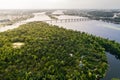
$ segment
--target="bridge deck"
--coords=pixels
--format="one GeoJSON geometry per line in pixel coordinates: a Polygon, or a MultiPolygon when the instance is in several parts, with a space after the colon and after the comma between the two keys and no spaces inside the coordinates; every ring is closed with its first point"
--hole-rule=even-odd
{"type": "MultiPolygon", "coordinates": [[[[54,23],[52,22],[56,23],[59,22],[57,23],[68,22],[76,22],[85,21],[89,21],[91,19],[87,18],[73,18],[69,19],[58,19],[46,20],[40,20],[43,22],[54,23]]],[[[28,22],[21,22],[23,21],[19,22],[20,23],[24,23],[24,24],[28,22]]],[[[32,21],[31,20],[31,22],[32,22],[32,21]]]]}
{"type": "Polygon", "coordinates": [[[54,20],[56,19],[52,20],[45,20],[42,22],[52,22],[50,23],[55,22],[74,22],[83,21],[87,21],[91,19],[87,18],[73,18],[71,19],[58,19],[54,20]]]}

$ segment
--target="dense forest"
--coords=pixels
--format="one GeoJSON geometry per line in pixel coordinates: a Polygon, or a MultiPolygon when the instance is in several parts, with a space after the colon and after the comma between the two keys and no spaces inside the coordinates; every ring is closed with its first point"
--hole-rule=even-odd
{"type": "Polygon", "coordinates": [[[111,53],[117,55],[115,56],[120,57],[120,44],[115,42],[116,41],[112,41],[84,33],[84,32],[73,31],[71,30],[67,30],[63,28],[59,28],[58,26],[50,25],[46,23],[42,22],[33,22],[26,24],[22,25],[18,28],[4,32],[0,33],[0,80],[96,80],[101,78],[105,76],[106,71],[108,67],[107,59],[106,56],[105,51],[107,51],[111,53]]]}

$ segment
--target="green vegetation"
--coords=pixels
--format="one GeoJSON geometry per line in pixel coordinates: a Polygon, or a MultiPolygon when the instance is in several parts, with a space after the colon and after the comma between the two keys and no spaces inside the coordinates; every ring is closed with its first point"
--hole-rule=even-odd
{"type": "Polygon", "coordinates": [[[65,15],[69,15],[78,16],[87,17],[87,12],[86,12],[83,10],[67,10],[63,12],[65,15]]]}
{"type": "Polygon", "coordinates": [[[0,23],[0,27],[2,27],[6,26],[11,25],[18,22],[29,19],[30,18],[34,17],[34,15],[30,14],[29,15],[25,15],[21,17],[10,20],[9,21],[0,23]]]}
{"type": "Polygon", "coordinates": [[[6,26],[11,25],[18,22],[29,19],[30,18],[34,17],[34,15],[30,14],[26,15],[25,15],[18,18],[15,18],[7,22],[0,23],[0,27],[2,27],[6,26]]]}
{"type": "Polygon", "coordinates": [[[57,26],[53,26],[42,22],[30,22],[32,23],[25,24],[16,29],[0,33],[0,80],[95,80],[105,76],[105,72],[106,72],[108,66],[107,59],[105,54],[105,50],[110,52],[114,54],[120,55],[120,44],[116,43],[116,42],[105,39],[84,33],[79,32],[70,30],[67,30],[63,28],[58,28],[57,26]],[[19,43],[19,47],[15,47],[12,45],[18,46],[18,42],[19,43]]]}
{"type": "Polygon", "coordinates": [[[102,11],[97,10],[99,11],[91,11],[87,13],[89,14],[96,17],[113,17],[115,12],[114,12],[110,11],[112,12],[108,11],[110,12],[104,11],[100,10],[102,11]]]}
{"type": "Polygon", "coordinates": [[[120,24],[120,18],[119,17],[117,18],[96,18],[96,20],[102,20],[108,22],[115,23],[116,24],[120,24]]]}
{"type": "Polygon", "coordinates": [[[58,20],[58,18],[57,18],[52,15],[48,15],[51,19],[58,20]]]}
{"type": "Polygon", "coordinates": [[[120,80],[120,79],[116,78],[112,78],[112,80],[120,80]]]}
{"type": "Polygon", "coordinates": [[[96,20],[101,20],[107,22],[115,23],[116,24],[120,24],[120,15],[119,15],[116,17],[113,16],[117,13],[119,13],[119,11],[117,10],[107,10],[109,11],[103,10],[68,10],[64,12],[64,14],[69,15],[73,15],[77,16],[88,17],[89,19],[96,20]]]}
{"type": "Polygon", "coordinates": [[[48,11],[44,14],[48,15],[51,19],[58,20],[58,18],[57,18],[53,15],[51,14],[55,11],[53,10],[49,10],[51,11],[48,11]]]}
{"type": "Polygon", "coordinates": [[[21,10],[2,10],[4,11],[0,10],[0,27],[2,27],[12,25],[18,22],[29,19],[29,18],[33,18],[35,16],[31,13],[35,12],[39,12],[38,11],[26,10],[27,11],[21,10]]]}

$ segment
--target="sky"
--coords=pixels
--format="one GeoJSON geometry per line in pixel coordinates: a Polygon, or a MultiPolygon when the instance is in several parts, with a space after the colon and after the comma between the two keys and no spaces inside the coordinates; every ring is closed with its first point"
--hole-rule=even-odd
{"type": "Polygon", "coordinates": [[[0,0],[0,9],[120,9],[120,0],[0,0]]]}

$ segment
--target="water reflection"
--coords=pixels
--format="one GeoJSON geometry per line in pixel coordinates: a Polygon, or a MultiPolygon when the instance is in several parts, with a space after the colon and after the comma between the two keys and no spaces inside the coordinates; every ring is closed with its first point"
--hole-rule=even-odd
{"type": "Polygon", "coordinates": [[[51,23],[53,24],[64,27],[65,28],[75,30],[89,33],[95,35],[100,36],[106,38],[110,38],[108,39],[114,40],[118,42],[120,42],[120,36],[119,38],[120,32],[119,28],[120,30],[120,25],[116,24],[104,23],[106,22],[99,21],[92,20],[88,21],[84,21],[76,22],[72,22],[68,23],[70,22],[66,23],[65,22],[61,23],[51,23]],[[114,28],[114,29],[108,26],[118,27],[116,28],[114,28]]]}
{"type": "MultiPolygon", "coordinates": [[[[120,36],[119,38],[120,32],[120,25],[118,24],[108,23],[101,21],[90,20],[90,21],[73,22],[69,23],[63,23],[65,22],[61,23],[51,23],[53,24],[64,27],[65,28],[75,30],[84,32],[98,36],[106,38],[113,40],[114,40],[120,43],[120,36]]],[[[120,67],[119,69],[120,65],[120,54],[119,56],[114,54],[115,55],[109,54],[111,53],[106,53],[109,65],[109,68],[106,75],[104,79],[100,79],[103,80],[111,80],[113,78],[120,78],[120,67]]]]}
{"type": "MultiPolygon", "coordinates": [[[[51,24],[61,26],[67,29],[70,29],[84,32],[89,33],[94,35],[99,36],[106,38],[108,38],[112,40],[114,40],[118,42],[120,42],[120,36],[119,38],[120,32],[120,25],[116,24],[108,23],[100,21],[91,20],[89,21],[70,22],[65,22],[67,23],[63,22],[62,23],[58,22],[57,23],[55,22],[49,24],[51,24]]],[[[120,78],[120,67],[119,69],[120,65],[120,56],[115,55],[115,56],[112,55],[108,53],[106,53],[108,60],[109,65],[109,69],[105,78],[101,80],[110,80],[110,79],[115,77],[116,78],[120,78]]],[[[35,17],[21,22],[24,22],[22,23],[17,23],[13,25],[0,28],[0,32],[1,32],[11,29],[17,28],[19,25],[30,22],[35,21],[51,20],[47,15],[46,16],[44,12],[42,13],[38,13],[34,14],[35,16],[35,17]]],[[[70,18],[70,16],[67,16],[65,17],[65,14],[64,17],[64,18],[68,19],[66,18],[70,18]]],[[[58,18],[62,18],[63,16],[58,16],[58,18]]],[[[73,15],[72,18],[74,17],[73,15]]]]}
{"type": "Polygon", "coordinates": [[[103,77],[105,78],[100,80],[111,80],[113,78],[120,78],[120,60],[116,58],[114,58],[116,57],[109,53],[106,53],[109,65],[109,68],[105,77],[103,77]]]}

